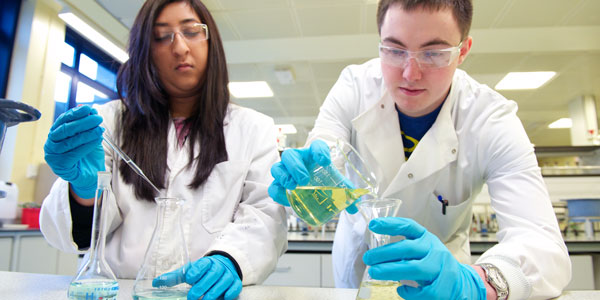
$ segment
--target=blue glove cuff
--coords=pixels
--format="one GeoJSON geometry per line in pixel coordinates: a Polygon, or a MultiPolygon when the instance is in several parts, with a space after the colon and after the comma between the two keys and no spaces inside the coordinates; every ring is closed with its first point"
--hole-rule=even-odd
{"type": "Polygon", "coordinates": [[[229,254],[220,251],[216,251],[211,254],[209,254],[209,257],[215,258],[217,260],[223,263],[227,269],[228,269],[233,273],[237,275],[240,280],[242,279],[241,269],[240,271],[239,266],[237,263],[229,254]]]}
{"type": "Polygon", "coordinates": [[[74,193],[78,196],[84,199],[90,199],[95,197],[96,187],[87,187],[83,188],[74,186],[76,185],[71,184],[71,187],[74,193]]]}
{"type": "Polygon", "coordinates": [[[474,289],[476,294],[477,295],[472,295],[477,297],[479,298],[472,298],[470,299],[475,299],[486,300],[487,295],[487,291],[483,280],[480,276],[475,270],[472,266],[466,264],[462,264],[463,268],[463,270],[466,270],[465,275],[467,276],[471,276],[475,285],[474,289]]]}

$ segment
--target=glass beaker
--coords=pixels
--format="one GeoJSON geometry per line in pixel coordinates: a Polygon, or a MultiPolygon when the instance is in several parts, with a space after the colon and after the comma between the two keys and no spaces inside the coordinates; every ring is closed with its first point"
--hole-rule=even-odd
{"type": "MultiPolygon", "coordinates": [[[[369,266],[367,266],[364,272],[360,287],[356,299],[386,299],[402,299],[397,292],[397,288],[401,285],[399,281],[379,280],[374,279],[368,274],[369,266]]],[[[361,201],[357,205],[360,212],[368,224],[373,219],[381,217],[385,217],[396,216],[399,208],[403,200],[387,198],[375,198],[361,201]]],[[[375,234],[369,231],[370,235],[369,246],[369,250],[390,243],[390,235],[375,234]]]]}
{"type": "Polygon", "coordinates": [[[157,215],[155,228],[149,245],[145,254],[143,264],[137,274],[133,289],[133,300],[158,299],[186,300],[190,286],[185,281],[185,274],[190,263],[187,247],[184,237],[181,221],[181,213],[184,201],[184,199],[156,197],[155,201],[157,205],[157,215]],[[159,277],[169,284],[157,284],[156,279],[159,277]]]}
{"type": "Polygon", "coordinates": [[[87,259],[71,282],[68,291],[68,299],[75,300],[85,300],[116,299],[119,288],[116,277],[105,260],[104,252],[107,227],[106,220],[106,207],[105,202],[108,198],[111,179],[111,172],[98,172],[98,184],[95,196],[94,205],[90,247],[88,251],[87,259]]]}
{"type": "Polygon", "coordinates": [[[341,211],[349,206],[365,195],[376,195],[378,186],[375,176],[368,168],[359,153],[349,143],[338,139],[330,149],[331,165],[321,166],[316,163],[308,167],[310,178],[309,183],[305,186],[299,186],[293,190],[286,190],[288,200],[292,208],[300,218],[310,225],[319,226],[329,221],[341,211]]]}

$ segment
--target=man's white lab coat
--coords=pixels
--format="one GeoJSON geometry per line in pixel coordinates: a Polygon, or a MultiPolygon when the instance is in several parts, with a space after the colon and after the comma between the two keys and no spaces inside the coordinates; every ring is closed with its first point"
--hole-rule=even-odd
{"type": "MultiPolygon", "coordinates": [[[[267,188],[272,179],[269,172],[271,165],[279,160],[273,123],[272,119],[259,113],[231,104],[224,122],[224,129],[228,160],[215,166],[206,182],[195,191],[187,187],[194,176],[196,165],[187,168],[189,153],[187,146],[179,148],[176,142],[176,131],[172,121],[169,127],[168,140],[168,163],[166,196],[183,198],[185,202],[182,216],[184,235],[192,262],[212,251],[224,251],[233,257],[239,265],[243,274],[243,284],[261,283],[275,268],[278,258],[287,248],[287,228],[284,208],[268,197],[267,188]]],[[[104,145],[107,171],[112,172],[112,192],[110,196],[108,219],[110,227],[106,245],[106,259],[118,278],[135,278],[140,267],[156,221],[156,203],[137,199],[131,186],[125,183],[119,173],[117,155],[104,145]]],[[[41,230],[48,242],[53,246],[65,252],[77,252],[77,247],[72,238],[72,225],[68,195],[68,183],[59,178],[55,183],[43,204],[40,218],[41,230]]],[[[115,133],[115,118],[120,113],[121,101],[113,101],[97,108],[104,120],[103,124],[109,133],[115,133]]]]}
{"type": "MultiPolygon", "coordinates": [[[[517,105],[486,86],[478,83],[461,70],[456,70],[450,92],[435,122],[418,144],[409,160],[405,161],[400,125],[393,99],[387,93],[383,82],[379,58],[360,65],[353,65],[345,68],[323,104],[307,144],[316,138],[332,141],[332,137],[340,137],[354,145],[377,177],[380,184],[378,195],[404,200],[397,216],[412,218],[440,238],[460,262],[470,264],[469,231],[473,202],[486,182],[488,186],[492,207],[496,213],[499,225],[497,236],[499,243],[484,253],[476,263],[488,262],[497,266],[508,280],[511,299],[556,297],[571,279],[571,265],[532,146],[517,115],[517,105]],[[450,202],[443,216],[441,203],[436,199],[439,194],[450,202]]],[[[334,276],[337,287],[358,287],[364,268],[362,257],[367,248],[365,236],[366,224],[359,214],[351,215],[344,211],[340,216],[333,247],[334,276]]]]}

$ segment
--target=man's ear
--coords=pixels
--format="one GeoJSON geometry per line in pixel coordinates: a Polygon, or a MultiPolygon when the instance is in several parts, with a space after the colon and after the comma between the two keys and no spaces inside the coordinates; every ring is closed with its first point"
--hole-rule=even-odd
{"type": "Polygon", "coordinates": [[[470,36],[468,36],[463,43],[461,48],[460,51],[458,62],[459,66],[465,60],[472,46],[472,37],[470,36]]]}

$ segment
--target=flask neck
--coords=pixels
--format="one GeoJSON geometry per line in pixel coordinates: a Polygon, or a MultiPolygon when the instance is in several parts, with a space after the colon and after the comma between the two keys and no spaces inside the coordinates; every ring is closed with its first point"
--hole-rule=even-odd
{"type": "Polygon", "coordinates": [[[108,197],[109,193],[108,188],[99,188],[97,191],[94,206],[91,240],[89,252],[90,258],[89,256],[90,261],[95,261],[97,260],[104,261],[105,258],[104,253],[105,249],[106,233],[107,229],[106,212],[106,207],[105,203],[108,197]]]}

